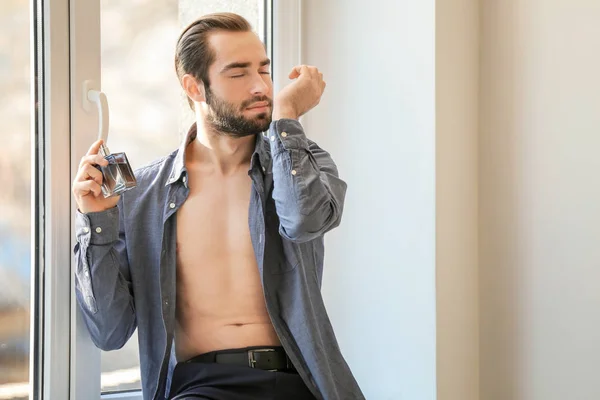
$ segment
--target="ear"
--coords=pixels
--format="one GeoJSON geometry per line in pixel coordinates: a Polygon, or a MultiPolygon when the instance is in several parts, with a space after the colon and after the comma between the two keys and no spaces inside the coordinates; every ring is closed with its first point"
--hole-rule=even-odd
{"type": "Polygon", "coordinates": [[[189,74],[185,74],[182,78],[182,83],[181,81],[182,86],[188,97],[192,99],[195,102],[205,102],[206,100],[203,83],[195,78],[189,74]]]}

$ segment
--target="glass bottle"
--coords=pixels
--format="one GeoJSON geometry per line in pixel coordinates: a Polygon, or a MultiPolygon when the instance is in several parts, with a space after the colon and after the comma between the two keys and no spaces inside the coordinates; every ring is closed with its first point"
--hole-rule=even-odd
{"type": "Polygon", "coordinates": [[[100,148],[100,154],[110,163],[106,166],[100,166],[99,168],[103,175],[103,183],[101,187],[103,194],[105,198],[119,195],[128,190],[137,186],[137,182],[126,155],[124,152],[111,154],[107,146],[106,147],[103,143],[100,148]]]}

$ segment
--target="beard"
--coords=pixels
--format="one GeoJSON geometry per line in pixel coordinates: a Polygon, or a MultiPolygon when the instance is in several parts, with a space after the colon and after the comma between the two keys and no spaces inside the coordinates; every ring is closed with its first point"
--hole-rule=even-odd
{"type": "Polygon", "coordinates": [[[272,100],[265,96],[258,96],[245,101],[239,106],[236,105],[214,95],[208,86],[205,90],[206,96],[206,102],[210,109],[207,118],[207,122],[216,132],[233,137],[239,138],[258,134],[268,130],[272,119],[272,115],[270,111],[258,114],[252,118],[248,118],[243,115],[243,111],[252,104],[258,102],[268,102],[269,109],[272,105],[272,100]]]}

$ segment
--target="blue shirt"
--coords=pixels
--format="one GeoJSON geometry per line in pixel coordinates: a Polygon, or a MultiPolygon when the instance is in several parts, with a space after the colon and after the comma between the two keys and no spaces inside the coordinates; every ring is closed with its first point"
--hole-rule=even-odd
{"type": "MultiPolygon", "coordinates": [[[[324,250],[324,234],[340,224],[347,184],[339,178],[337,168],[329,154],[307,138],[300,123],[289,118],[272,122],[267,134],[258,134],[248,173],[252,180],[251,197],[249,207],[249,229],[263,288],[267,310],[280,341],[308,387],[318,399],[365,399],[341,353],[321,296],[324,250]]],[[[176,302],[176,213],[188,196],[187,171],[185,166],[186,146],[197,136],[194,124],[177,151],[136,171],[137,187],[123,194],[117,207],[101,212],[76,214],[76,289],[77,299],[92,340],[99,348],[107,351],[121,348],[138,328],[143,399],[164,399],[168,394],[173,370],[175,366],[174,339],[176,302]]]]}

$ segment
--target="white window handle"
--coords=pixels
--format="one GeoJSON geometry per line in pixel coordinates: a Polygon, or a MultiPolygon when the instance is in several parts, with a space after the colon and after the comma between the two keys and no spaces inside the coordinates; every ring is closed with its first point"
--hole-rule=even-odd
{"type": "Polygon", "coordinates": [[[98,135],[98,139],[102,139],[106,145],[108,137],[109,117],[108,101],[105,94],[99,90],[94,81],[88,81],[83,82],[83,106],[85,110],[89,112],[93,107],[94,102],[98,110],[99,131],[98,135]]]}

